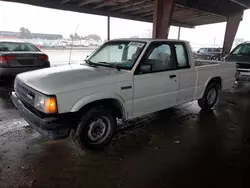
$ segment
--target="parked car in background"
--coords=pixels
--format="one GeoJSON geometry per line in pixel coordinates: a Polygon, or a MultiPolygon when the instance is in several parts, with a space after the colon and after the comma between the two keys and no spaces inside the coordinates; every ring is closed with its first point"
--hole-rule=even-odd
{"type": "Polygon", "coordinates": [[[66,42],[55,42],[51,44],[51,47],[54,48],[66,48],[67,44],[66,42]]]}
{"type": "Polygon", "coordinates": [[[211,109],[216,103],[220,91],[231,88],[235,82],[236,65],[231,63],[221,63],[213,61],[207,61],[194,60],[191,49],[188,42],[176,40],[146,39],[128,39],[112,40],[105,43],[96,51],[86,59],[86,63],[75,65],[68,65],[20,74],[16,77],[14,91],[12,94],[12,101],[29,124],[39,132],[45,135],[51,139],[59,139],[69,137],[71,130],[76,134],[76,141],[81,148],[95,150],[102,149],[108,145],[114,136],[117,125],[117,119],[126,121],[141,116],[178,105],[192,101],[197,100],[199,105],[202,109],[211,109]]]}
{"type": "Polygon", "coordinates": [[[44,42],[40,41],[36,41],[32,43],[33,45],[39,49],[40,49],[45,47],[44,42]]]}
{"type": "Polygon", "coordinates": [[[50,67],[50,64],[48,56],[44,53],[40,51],[37,47],[30,43],[22,42],[21,42],[0,41],[0,79],[1,77],[10,76],[15,76],[19,73],[25,72],[28,71],[33,70],[50,67]]]}
{"type": "Polygon", "coordinates": [[[197,59],[209,60],[213,60],[217,61],[221,59],[222,53],[222,48],[201,48],[196,52],[198,53],[194,53],[194,58],[197,59]]]}
{"type": "Polygon", "coordinates": [[[224,57],[222,60],[228,62],[235,62],[237,65],[237,72],[236,74],[237,80],[242,80],[249,81],[250,79],[250,42],[247,42],[243,43],[234,48],[231,53],[224,57]]]}

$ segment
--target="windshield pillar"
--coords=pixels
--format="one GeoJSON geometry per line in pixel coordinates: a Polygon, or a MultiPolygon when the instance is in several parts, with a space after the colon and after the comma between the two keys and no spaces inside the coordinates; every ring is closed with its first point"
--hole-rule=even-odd
{"type": "Polygon", "coordinates": [[[110,16],[108,16],[107,19],[107,39],[109,42],[110,38],[110,16]]]}

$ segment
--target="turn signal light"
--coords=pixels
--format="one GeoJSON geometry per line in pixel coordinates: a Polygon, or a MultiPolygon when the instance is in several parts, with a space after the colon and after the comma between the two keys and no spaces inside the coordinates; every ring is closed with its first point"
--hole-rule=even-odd
{"type": "Polygon", "coordinates": [[[47,99],[44,107],[45,108],[44,111],[48,113],[57,113],[57,105],[56,98],[55,97],[51,97],[47,99]]]}

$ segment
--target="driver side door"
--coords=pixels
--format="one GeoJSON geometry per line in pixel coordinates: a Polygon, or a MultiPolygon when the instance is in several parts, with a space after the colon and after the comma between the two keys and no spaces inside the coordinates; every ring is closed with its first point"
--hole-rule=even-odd
{"type": "Polygon", "coordinates": [[[179,82],[179,77],[177,73],[176,66],[176,58],[173,44],[165,42],[152,42],[149,47],[137,68],[134,77],[134,91],[133,100],[134,104],[133,109],[133,115],[134,117],[142,115],[160,110],[165,109],[172,106],[176,104],[177,96],[178,98],[179,82]],[[150,67],[150,70],[144,70],[143,66],[144,67],[150,67]]]}

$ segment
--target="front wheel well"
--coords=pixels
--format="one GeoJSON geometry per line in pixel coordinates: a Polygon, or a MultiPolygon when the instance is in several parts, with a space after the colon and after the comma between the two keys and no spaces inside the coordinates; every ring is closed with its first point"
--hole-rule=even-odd
{"type": "Polygon", "coordinates": [[[100,107],[105,107],[111,109],[114,114],[116,118],[120,119],[124,119],[125,117],[123,108],[119,101],[115,99],[102,99],[100,100],[94,101],[90,103],[87,104],[80,109],[77,113],[79,118],[85,113],[93,107],[99,106],[100,107]]]}
{"type": "Polygon", "coordinates": [[[208,82],[207,87],[211,84],[214,83],[214,84],[218,84],[219,88],[219,90],[222,90],[222,79],[219,77],[215,77],[213,78],[208,82]]]}

